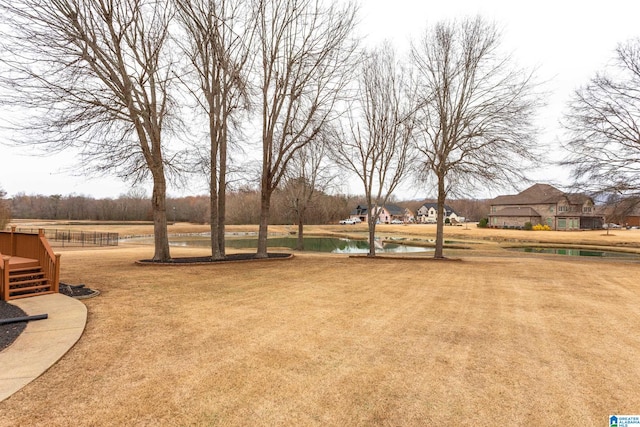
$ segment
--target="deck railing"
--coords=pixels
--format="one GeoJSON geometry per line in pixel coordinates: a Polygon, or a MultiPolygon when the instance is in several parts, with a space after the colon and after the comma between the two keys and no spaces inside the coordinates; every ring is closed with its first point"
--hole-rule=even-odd
{"type": "Polygon", "coordinates": [[[0,300],[4,300],[8,299],[8,289],[9,283],[9,256],[5,256],[0,251],[0,300]],[[7,297],[4,297],[6,293],[7,297]]]}
{"type": "Polygon", "coordinates": [[[12,256],[32,259],[38,261],[46,277],[51,285],[51,292],[56,294],[59,290],[60,260],[60,255],[54,253],[52,249],[44,235],[44,230],[40,229],[37,234],[15,232],[15,226],[8,232],[0,231],[0,299],[8,299],[9,295],[9,277],[10,265],[9,261],[12,256]]]}

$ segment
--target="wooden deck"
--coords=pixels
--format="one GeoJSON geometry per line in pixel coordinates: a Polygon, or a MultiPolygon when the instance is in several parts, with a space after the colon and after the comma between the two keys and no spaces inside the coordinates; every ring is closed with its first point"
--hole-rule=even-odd
{"type": "Polygon", "coordinates": [[[8,300],[58,292],[59,281],[60,255],[54,253],[44,235],[44,230],[39,230],[38,234],[16,232],[13,226],[10,232],[0,231],[0,300],[8,300]]]}
{"type": "Polygon", "coordinates": [[[39,265],[39,263],[37,259],[26,258],[22,257],[12,256],[14,257],[9,258],[9,264],[11,269],[17,269],[22,268],[35,267],[39,265]]]}

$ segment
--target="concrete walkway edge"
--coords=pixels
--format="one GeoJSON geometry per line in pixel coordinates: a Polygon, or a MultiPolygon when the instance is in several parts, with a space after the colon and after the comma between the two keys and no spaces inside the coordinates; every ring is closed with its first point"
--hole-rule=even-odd
{"type": "Polygon", "coordinates": [[[10,301],[22,309],[27,315],[48,314],[48,319],[28,322],[27,326],[20,336],[8,347],[0,353],[0,403],[41,375],[66,354],[69,350],[80,338],[86,325],[87,313],[86,306],[81,302],[73,298],[57,293],[10,301]]]}

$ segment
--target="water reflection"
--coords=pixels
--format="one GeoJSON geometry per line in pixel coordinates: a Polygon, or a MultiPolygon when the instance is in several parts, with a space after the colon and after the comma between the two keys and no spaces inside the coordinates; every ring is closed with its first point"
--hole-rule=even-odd
{"type": "MultiPolygon", "coordinates": [[[[369,245],[367,241],[363,240],[355,240],[340,238],[316,237],[304,237],[304,250],[309,251],[345,254],[369,253],[369,245]]],[[[388,243],[376,242],[376,252],[383,253],[405,253],[426,252],[433,251],[433,249],[396,243],[388,243]]],[[[210,247],[210,237],[190,236],[192,237],[170,237],[170,246],[196,247],[210,247]]],[[[225,243],[227,248],[242,249],[253,249],[257,248],[258,238],[226,238],[225,243]]],[[[297,245],[297,237],[273,237],[267,239],[267,247],[282,247],[291,249],[295,249],[297,245]]]]}
{"type": "Polygon", "coordinates": [[[587,249],[561,248],[528,247],[523,247],[521,248],[509,248],[509,250],[528,253],[552,254],[559,255],[577,256],[584,257],[595,257],[618,258],[640,258],[638,255],[630,253],[619,252],[587,249]]]}

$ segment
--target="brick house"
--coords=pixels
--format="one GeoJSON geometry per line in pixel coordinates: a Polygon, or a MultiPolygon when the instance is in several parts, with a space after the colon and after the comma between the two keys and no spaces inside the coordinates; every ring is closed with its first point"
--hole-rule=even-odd
{"type": "Polygon", "coordinates": [[[550,185],[544,184],[536,184],[516,195],[505,195],[497,197],[491,201],[488,226],[494,228],[524,228],[526,223],[547,225],[554,230],[573,230],[602,228],[603,221],[602,217],[596,210],[593,199],[584,194],[576,193],[566,193],[550,185]]]}

